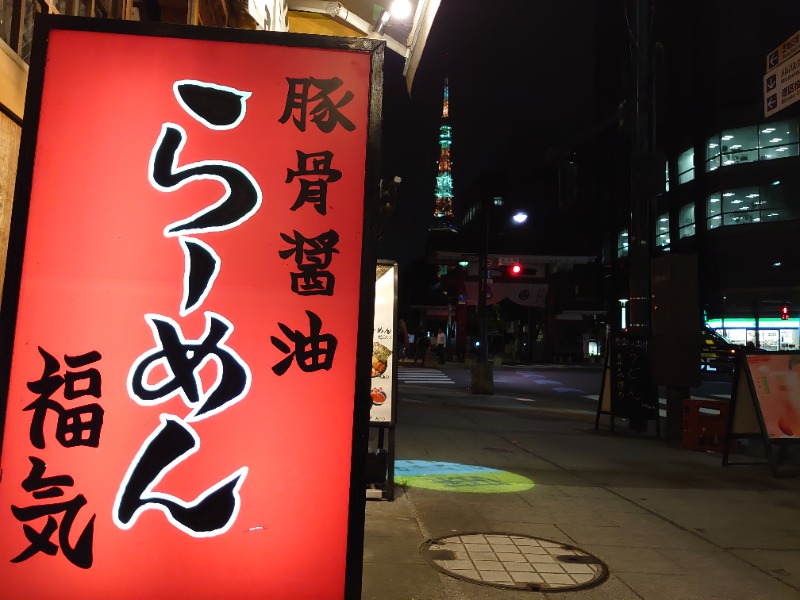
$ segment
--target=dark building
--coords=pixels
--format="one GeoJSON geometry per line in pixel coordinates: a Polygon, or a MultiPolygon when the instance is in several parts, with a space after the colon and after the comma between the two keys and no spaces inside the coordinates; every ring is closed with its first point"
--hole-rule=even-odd
{"type": "MultiPolygon", "coordinates": [[[[674,0],[650,2],[627,1],[625,15],[615,15],[598,22],[598,119],[618,115],[619,120],[575,150],[574,160],[580,173],[593,179],[596,197],[604,206],[606,234],[602,254],[605,271],[605,295],[614,310],[608,315],[617,327],[621,325],[623,299],[629,308],[634,295],[650,296],[651,260],[665,254],[697,257],[697,276],[684,278],[685,295],[697,297],[699,315],[731,341],[742,344],[751,341],[766,349],[797,349],[800,310],[800,258],[793,247],[800,231],[800,100],[800,60],[800,4],[791,0],[771,0],[767,2],[674,0]],[[781,319],[781,307],[788,307],[788,318],[781,319]]],[[[681,313],[668,317],[680,325],[681,313]]]]}
{"type": "MultiPolygon", "coordinates": [[[[525,176],[537,186],[537,216],[521,247],[495,223],[491,228],[490,253],[496,260],[518,258],[522,247],[531,264],[543,264],[542,257],[599,257],[567,272],[541,272],[531,283],[546,284],[548,301],[521,319],[507,309],[494,329],[512,339],[518,329],[529,346],[518,355],[537,360],[573,355],[573,344],[562,337],[597,340],[604,328],[636,327],[645,332],[665,327],[699,331],[703,322],[737,344],[752,342],[766,349],[797,349],[800,324],[800,259],[793,246],[800,230],[800,99],[800,55],[800,5],[794,0],[746,1],[630,0],[612,7],[601,1],[596,7],[595,124],[537,162],[525,164],[525,176]],[[680,289],[681,306],[652,322],[653,264],[667,267],[680,289]],[[573,320],[582,315],[572,334],[565,327],[545,329],[547,321],[573,320]],[[542,348],[535,351],[536,331],[544,332],[542,348]],[[673,260],[668,257],[690,257],[693,261],[673,260]],[[681,272],[686,263],[697,267],[681,272]]],[[[459,236],[431,236],[429,259],[435,265],[451,264],[441,275],[443,284],[452,286],[451,299],[466,298],[467,309],[471,308],[470,282],[477,280],[474,266],[457,268],[458,259],[476,260],[485,221],[479,205],[487,198],[503,196],[513,209],[514,190],[507,188],[516,171],[503,168],[485,177],[485,185],[464,186],[458,205],[459,236]]],[[[467,330],[461,348],[472,339],[468,309],[461,328],[467,330]]]]}

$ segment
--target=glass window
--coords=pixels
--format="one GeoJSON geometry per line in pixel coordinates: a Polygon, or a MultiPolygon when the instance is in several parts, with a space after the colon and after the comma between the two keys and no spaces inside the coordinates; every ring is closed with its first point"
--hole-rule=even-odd
{"type": "Polygon", "coordinates": [[[628,230],[624,230],[619,233],[618,239],[618,243],[617,254],[618,258],[621,258],[627,256],[629,247],[628,238],[628,230]]]}
{"type": "Polygon", "coordinates": [[[722,167],[749,162],[754,162],[758,161],[758,133],[756,125],[743,128],[723,131],[720,136],[720,158],[722,167]]]}
{"type": "Polygon", "coordinates": [[[754,201],[758,206],[761,213],[761,221],[790,220],[799,218],[796,198],[800,195],[800,190],[798,184],[790,185],[785,184],[780,181],[774,181],[771,184],[760,186],[760,196],[754,201]]]}
{"type": "Polygon", "coordinates": [[[706,171],[708,172],[716,170],[720,167],[720,157],[721,151],[720,136],[716,135],[709,138],[706,145],[706,171]]]}
{"type": "Polygon", "coordinates": [[[722,202],[723,226],[755,223],[760,221],[758,205],[754,204],[759,196],[757,187],[750,187],[733,190],[722,191],[722,202]]]}
{"type": "Polygon", "coordinates": [[[770,221],[798,219],[799,215],[790,199],[797,196],[798,189],[789,189],[778,180],[769,185],[739,188],[721,191],[707,197],[707,228],[711,229],[724,226],[752,224],[770,221]]]}
{"type": "Polygon", "coordinates": [[[678,183],[681,184],[685,183],[694,179],[694,149],[689,149],[678,156],[678,183]]]}
{"type": "Polygon", "coordinates": [[[707,223],[707,227],[709,230],[722,226],[721,205],[721,194],[719,193],[708,195],[706,209],[707,223]]]}
{"type": "Polygon", "coordinates": [[[670,188],[669,169],[669,163],[667,160],[665,163],[665,192],[669,192],[670,188]]]}
{"type": "Polygon", "coordinates": [[[664,213],[658,216],[656,223],[656,246],[661,247],[668,247],[670,243],[669,230],[669,213],[664,213]]]}
{"type": "Polygon", "coordinates": [[[706,147],[706,171],[713,171],[719,168],[744,163],[781,158],[800,155],[800,122],[796,120],[788,120],[763,125],[727,130],[708,139],[706,147]]]}
{"type": "Polygon", "coordinates": [[[689,237],[695,235],[695,209],[694,204],[688,204],[680,208],[679,213],[679,238],[689,237]]]}
{"type": "Polygon", "coordinates": [[[771,123],[760,127],[758,132],[759,142],[759,158],[762,160],[768,160],[793,156],[798,156],[798,141],[800,138],[798,135],[798,121],[788,121],[771,123]]]}

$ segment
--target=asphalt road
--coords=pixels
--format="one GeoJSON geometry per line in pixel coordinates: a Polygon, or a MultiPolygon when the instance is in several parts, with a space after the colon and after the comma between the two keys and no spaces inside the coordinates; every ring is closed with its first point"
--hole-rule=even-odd
{"type": "MultiPolygon", "coordinates": [[[[596,416],[602,380],[602,367],[598,365],[526,365],[496,367],[493,372],[495,399],[503,398],[502,406],[510,407],[527,405],[531,407],[596,416]]],[[[442,387],[468,391],[471,381],[471,370],[462,364],[449,363],[445,365],[422,368],[411,366],[401,367],[398,377],[402,386],[415,386],[411,389],[427,388],[432,389],[442,387]]],[[[720,373],[704,372],[701,385],[689,390],[692,398],[699,399],[728,400],[731,394],[732,376],[720,373]]],[[[666,401],[666,389],[662,385],[658,391],[663,412],[666,401]]],[[[496,400],[493,406],[500,406],[496,400]]]]}

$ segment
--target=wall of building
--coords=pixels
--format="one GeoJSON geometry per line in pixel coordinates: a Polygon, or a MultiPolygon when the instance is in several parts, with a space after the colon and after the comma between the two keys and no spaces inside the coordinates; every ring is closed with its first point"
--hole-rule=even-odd
{"type": "Polygon", "coordinates": [[[17,167],[21,130],[21,124],[24,111],[25,93],[27,82],[28,66],[4,42],[0,41],[0,247],[0,289],[2,289],[4,278],[17,167]]]}

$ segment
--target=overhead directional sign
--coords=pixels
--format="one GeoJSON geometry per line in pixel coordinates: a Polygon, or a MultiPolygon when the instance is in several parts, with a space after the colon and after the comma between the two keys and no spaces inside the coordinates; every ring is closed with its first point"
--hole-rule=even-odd
{"type": "Polygon", "coordinates": [[[769,71],[773,69],[799,52],[800,52],[800,30],[784,42],[777,48],[768,54],[766,58],[766,70],[769,71]]]}
{"type": "Polygon", "coordinates": [[[766,73],[763,79],[764,101],[764,116],[768,117],[798,101],[800,97],[800,54],[780,64],[766,73]]]}

